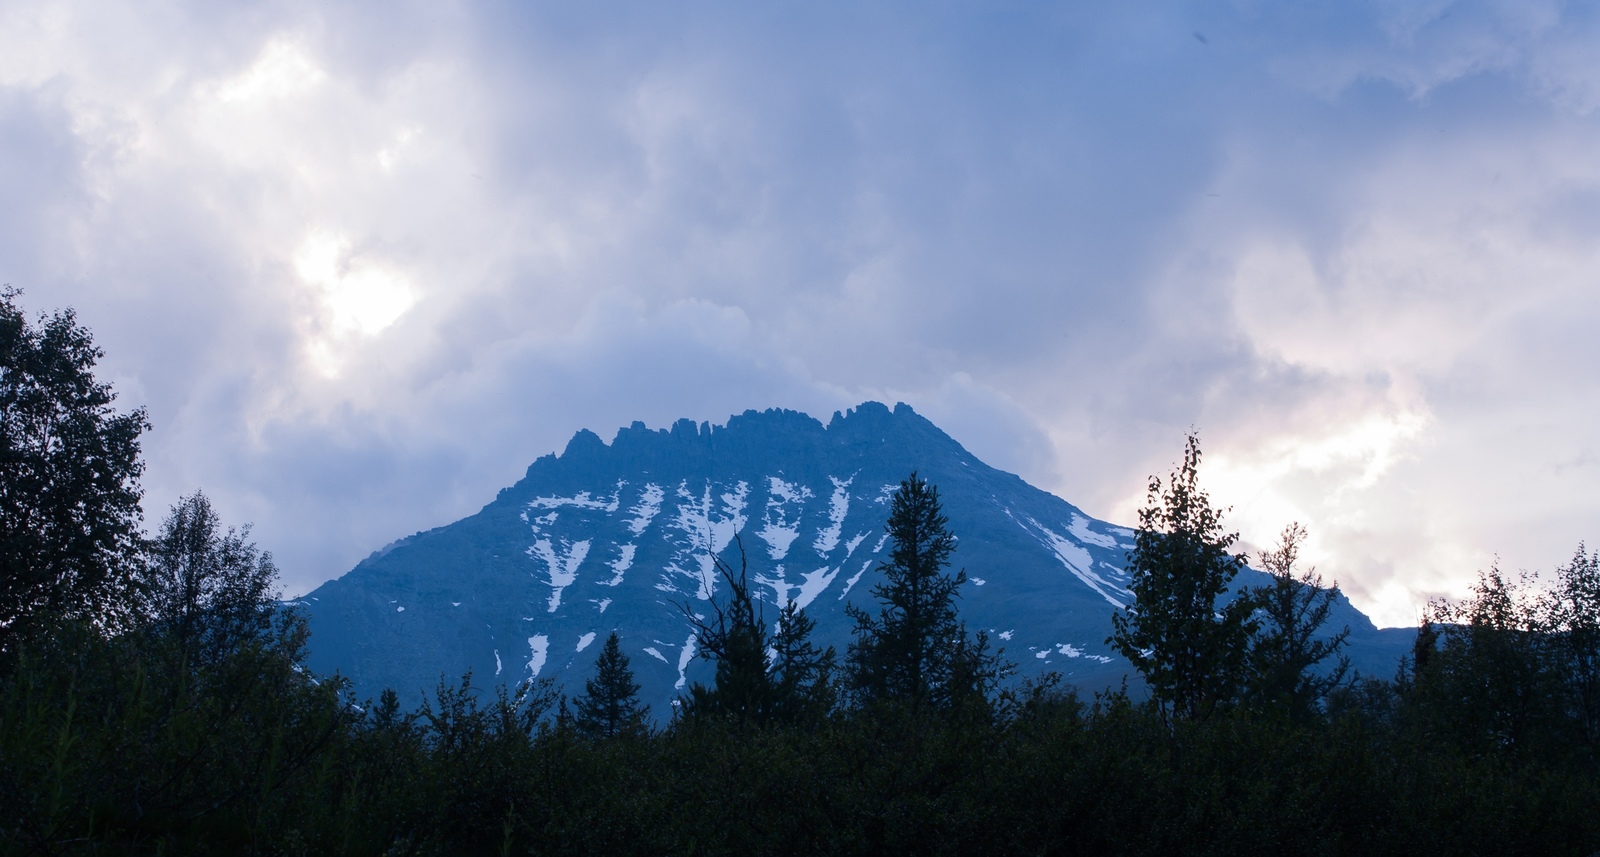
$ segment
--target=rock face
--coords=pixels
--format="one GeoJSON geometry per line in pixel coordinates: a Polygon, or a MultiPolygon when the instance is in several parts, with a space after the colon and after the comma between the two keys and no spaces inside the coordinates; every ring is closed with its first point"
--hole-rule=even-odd
{"type": "MultiPolygon", "coordinates": [[[[745,412],[722,426],[681,421],[668,430],[651,430],[636,422],[607,444],[589,430],[577,433],[560,456],[545,456],[475,516],[394,542],[299,601],[312,628],[311,667],[351,677],[359,699],[393,687],[407,703],[470,669],[480,689],[550,675],[578,694],[608,633],[617,632],[653,713],[662,718],[689,683],[711,681],[712,665],[699,657],[683,609],[705,613],[708,601],[727,595],[710,559],[714,553],[737,565],[741,544],[769,622],[791,598],[816,621],[818,641],[845,650],[852,627],[842,609],[849,603],[877,610],[871,591],[887,552],[884,530],[890,494],[914,469],[936,486],[958,543],[952,566],[968,571],[959,611],[970,630],[984,630],[1018,667],[1019,677],[1054,669],[1081,688],[1098,689],[1119,682],[1131,668],[1106,645],[1112,611],[1130,599],[1123,564],[1134,533],[1089,517],[1063,500],[984,464],[908,406],[868,402],[823,424],[796,411],[745,412]]],[[[1356,666],[1387,677],[1411,639],[1407,630],[1380,631],[1345,601],[1331,624],[1350,626],[1356,666]]]]}

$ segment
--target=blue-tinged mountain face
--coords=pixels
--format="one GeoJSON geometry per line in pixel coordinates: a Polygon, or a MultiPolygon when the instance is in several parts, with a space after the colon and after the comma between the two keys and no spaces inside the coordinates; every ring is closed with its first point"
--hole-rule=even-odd
{"type": "MultiPolygon", "coordinates": [[[[702,614],[727,591],[713,565],[714,554],[739,567],[740,546],[770,623],[791,598],[816,621],[818,642],[844,651],[852,635],[845,605],[878,609],[870,590],[880,581],[890,495],[913,470],[936,486],[958,543],[951,570],[966,568],[959,613],[972,631],[985,630],[1024,676],[1054,669],[1076,685],[1094,690],[1120,681],[1131,668],[1106,645],[1112,611],[1130,600],[1123,566],[1133,531],[1094,520],[1063,500],[982,463],[909,407],[866,403],[827,424],[793,411],[747,412],[720,426],[683,421],[655,432],[636,422],[608,445],[590,431],[579,432],[560,456],[545,456],[476,516],[396,542],[300,600],[312,628],[311,666],[350,677],[360,698],[393,688],[408,702],[471,669],[478,688],[552,676],[572,694],[580,693],[607,634],[617,632],[652,711],[661,718],[690,683],[712,681],[713,665],[698,656],[686,610],[702,614]]],[[[1345,602],[1333,624],[1349,624],[1357,666],[1387,675],[1410,638],[1403,632],[1381,632],[1345,602]]]]}

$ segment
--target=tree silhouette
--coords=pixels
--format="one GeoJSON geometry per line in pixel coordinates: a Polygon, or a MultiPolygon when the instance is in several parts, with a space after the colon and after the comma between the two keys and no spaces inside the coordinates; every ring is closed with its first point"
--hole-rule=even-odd
{"type": "Polygon", "coordinates": [[[1261,563],[1272,579],[1270,584],[1252,589],[1249,596],[1255,603],[1260,627],[1251,645],[1246,693],[1254,706],[1301,718],[1310,715],[1333,688],[1341,684],[1349,670],[1349,660],[1341,655],[1331,670],[1317,673],[1318,665],[1339,652],[1351,632],[1347,626],[1331,636],[1318,637],[1340,595],[1337,585],[1325,590],[1314,568],[1296,576],[1299,547],[1308,533],[1296,522],[1284,529],[1277,549],[1261,554],[1261,563]]]}
{"type": "Polygon", "coordinates": [[[757,722],[814,720],[826,714],[833,704],[833,648],[819,649],[809,640],[814,624],[791,599],[781,612],[774,634],[767,634],[764,614],[748,584],[746,556],[741,543],[736,540],[741,565],[737,574],[722,557],[712,556],[715,568],[729,586],[726,603],[711,603],[712,616],[704,619],[686,604],[680,607],[695,631],[699,654],[716,663],[715,683],[710,688],[696,682],[680,703],[683,717],[722,716],[742,722],[757,722]]]}
{"type": "Polygon", "coordinates": [[[1251,634],[1253,605],[1247,598],[1221,603],[1231,581],[1245,565],[1245,555],[1227,553],[1238,537],[1222,528],[1223,511],[1213,508],[1197,480],[1201,453],[1197,436],[1189,434],[1182,462],[1165,486],[1157,476],[1149,479],[1147,505],[1139,511],[1139,524],[1134,549],[1127,555],[1134,603],[1114,614],[1110,643],[1140,671],[1165,716],[1175,715],[1190,720],[1203,719],[1238,697],[1251,634]]]}
{"type": "Polygon", "coordinates": [[[253,543],[247,542],[250,526],[222,531],[220,519],[202,491],[181,499],[171,510],[151,548],[151,557],[145,573],[146,597],[151,618],[161,630],[173,635],[191,655],[214,655],[247,641],[265,639],[277,608],[276,569],[269,553],[260,552],[253,543]]]}
{"type": "Polygon", "coordinates": [[[952,576],[944,573],[955,544],[939,502],[937,489],[913,472],[893,495],[886,529],[893,546],[888,559],[878,566],[886,578],[871,591],[882,607],[876,616],[851,604],[845,609],[857,626],[847,659],[851,689],[859,701],[897,700],[908,704],[914,712],[924,708],[949,709],[984,698],[1007,668],[988,648],[987,639],[981,632],[973,640],[957,615],[958,587],[967,580],[964,569],[952,576]]]}
{"type": "Polygon", "coordinates": [[[16,302],[18,291],[0,288],[0,651],[7,650],[55,619],[83,620],[103,629],[116,629],[133,619],[133,592],[140,561],[140,433],[149,428],[143,408],[117,415],[111,386],[97,381],[92,370],[103,355],[69,308],[29,325],[16,302]]]}
{"type": "Polygon", "coordinates": [[[581,732],[596,738],[610,738],[644,731],[648,707],[639,703],[637,694],[640,687],[634,680],[627,656],[621,652],[618,635],[613,631],[608,637],[597,659],[595,677],[585,682],[585,693],[574,701],[576,725],[581,732]]]}

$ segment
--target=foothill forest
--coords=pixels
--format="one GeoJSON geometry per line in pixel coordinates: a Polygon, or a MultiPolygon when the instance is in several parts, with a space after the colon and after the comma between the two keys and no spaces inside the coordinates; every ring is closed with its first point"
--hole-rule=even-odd
{"type": "Polygon", "coordinates": [[[953,533],[936,485],[911,472],[892,495],[877,584],[851,602],[852,640],[842,651],[815,642],[812,619],[792,601],[773,618],[753,592],[740,544],[714,559],[722,593],[707,614],[684,610],[715,677],[687,687],[670,713],[648,711],[615,633],[603,643],[581,688],[533,678],[507,687],[470,674],[444,680],[417,705],[403,705],[394,690],[358,700],[346,679],[307,667],[308,622],[280,597],[273,558],[251,541],[249,526],[226,526],[203,492],[181,498],[149,533],[141,513],[143,409],[122,410],[94,370],[102,355],[70,309],[29,319],[10,289],[0,294],[0,854],[1415,854],[1419,853],[1590,854],[1600,850],[1600,556],[1584,547],[1542,580],[1483,570],[1468,598],[1429,604],[1411,651],[1392,674],[1361,675],[1342,656],[1345,634],[1328,621],[1337,590],[1300,564],[1305,529],[1291,523],[1276,548],[1253,558],[1266,583],[1231,587],[1247,560],[1199,482],[1200,442],[1191,435],[1172,474],[1151,480],[1126,561],[1133,601],[1115,613],[1108,645],[1135,666],[1137,680],[1109,688],[1077,688],[1055,673],[1021,679],[987,634],[964,623],[953,533]]]}

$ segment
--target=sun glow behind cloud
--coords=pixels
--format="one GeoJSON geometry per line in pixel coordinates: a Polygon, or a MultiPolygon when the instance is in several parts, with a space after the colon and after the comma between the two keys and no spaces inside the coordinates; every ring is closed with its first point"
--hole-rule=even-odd
{"type": "Polygon", "coordinates": [[[391,325],[416,303],[416,293],[404,276],[366,260],[352,257],[349,242],[342,237],[315,231],[301,243],[294,256],[294,268],[303,281],[317,289],[324,312],[308,345],[315,364],[326,376],[337,375],[339,366],[337,351],[343,346],[350,346],[353,336],[369,337],[379,333],[391,325]]]}
{"type": "Polygon", "coordinates": [[[277,100],[294,97],[309,92],[326,79],[326,73],[311,60],[298,40],[284,36],[278,36],[269,41],[254,64],[240,75],[220,83],[216,89],[216,98],[223,103],[277,100]]]}

